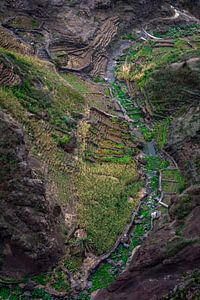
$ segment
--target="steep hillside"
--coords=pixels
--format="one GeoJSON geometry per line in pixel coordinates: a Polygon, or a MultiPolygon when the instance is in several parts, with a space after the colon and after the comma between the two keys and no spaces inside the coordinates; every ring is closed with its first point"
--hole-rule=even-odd
{"type": "Polygon", "coordinates": [[[34,1],[28,0],[14,1],[2,0],[0,8],[1,23],[18,37],[30,45],[32,49],[40,58],[50,60],[60,67],[63,67],[69,70],[88,72],[92,75],[104,75],[108,58],[108,54],[113,42],[118,38],[119,34],[128,29],[134,24],[141,24],[142,20],[154,16],[160,9],[160,1],[100,1],[102,0],[94,1],[53,1],[34,1]]]}
{"type": "MultiPolygon", "coordinates": [[[[179,180],[173,168],[160,171],[160,186],[162,193],[162,204],[169,204],[168,213],[159,208],[162,216],[159,221],[155,221],[153,230],[150,234],[146,235],[144,244],[140,241],[139,246],[133,249],[132,258],[125,270],[112,285],[105,284],[106,289],[93,293],[92,299],[199,299],[199,223],[198,219],[200,170],[199,165],[200,154],[199,139],[199,70],[199,23],[174,27],[168,25],[168,29],[150,35],[146,32],[143,33],[144,41],[138,40],[119,61],[116,72],[119,80],[125,81],[132,98],[132,104],[118,93],[118,98],[126,109],[130,118],[135,118],[133,112],[136,105],[141,107],[150,129],[149,133],[145,137],[148,142],[153,140],[162,155],[171,155],[176,165],[184,176],[188,186],[193,186],[182,193],[184,186],[179,189],[180,196],[172,196],[177,193],[176,185],[179,180]]],[[[143,131],[141,115],[137,125],[143,131]]]]}
{"type": "Polygon", "coordinates": [[[165,215],[159,220],[152,231],[146,239],[145,243],[137,249],[127,270],[120,275],[117,280],[106,290],[98,293],[93,299],[125,299],[129,300],[138,299],[199,299],[200,295],[200,277],[199,270],[200,258],[199,253],[200,249],[199,240],[199,188],[194,188],[187,190],[178,197],[172,198],[169,210],[169,216],[165,215]],[[172,291],[168,296],[168,290],[172,291]]]}
{"type": "MultiPolygon", "coordinates": [[[[137,151],[138,136],[132,136],[131,129],[119,105],[111,99],[109,89],[102,84],[96,84],[90,81],[86,81],[73,74],[59,75],[52,64],[39,60],[33,56],[29,56],[1,48],[0,98],[1,118],[1,207],[3,213],[1,221],[1,275],[5,277],[13,277],[20,281],[23,275],[32,275],[52,268],[57,263],[56,269],[34,280],[35,284],[43,283],[43,287],[50,286],[54,293],[69,293],[68,272],[74,273],[85,272],[89,255],[93,254],[93,264],[95,264],[98,256],[110,249],[130,217],[139,200],[138,193],[142,186],[143,180],[137,169],[137,162],[133,159],[137,151]],[[135,197],[131,203],[127,201],[130,196],[135,197]]],[[[15,48],[16,41],[14,37],[9,46],[15,48]]],[[[19,51],[23,53],[24,45],[20,44],[19,51]]],[[[13,296],[18,294],[18,290],[13,290],[13,296]]],[[[1,295],[8,294],[4,288],[1,295]]],[[[6,281],[2,281],[3,288],[6,281]]]]}
{"type": "MultiPolygon", "coordinates": [[[[14,299],[71,299],[76,300],[105,299],[199,299],[199,279],[200,251],[199,246],[200,120],[199,98],[200,94],[200,21],[189,13],[171,5],[177,5],[177,1],[106,1],[96,0],[86,1],[26,0],[14,1],[2,0],[0,6],[0,208],[0,300],[14,299]]],[[[198,3],[191,2],[188,7],[193,11],[198,3]]]]}

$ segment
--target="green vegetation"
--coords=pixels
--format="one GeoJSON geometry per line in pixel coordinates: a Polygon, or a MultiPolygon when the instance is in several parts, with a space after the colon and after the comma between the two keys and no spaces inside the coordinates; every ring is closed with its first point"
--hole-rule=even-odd
{"type": "Polygon", "coordinates": [[[114,265],[106,262],[101,265],[95,272],[91,277],[92,285],[92,289],[91,287],[90,292],[92,292],[100,288],[105,288],[109,286],[109,284],[113,282],[122,270],[125,267],[129,257],[130,257],[134,248],[141,244],[141,238],[144,234],[146,229],[144,229],[148,227],[150,228],[151,217],[150,216],[150,208],[144,203],[139,213],[143,217],[141,223],[142,224],[135,225],[134,229],[133,230],[132,237],[128,248],[121,244],[111,256],[110,259],[115,263],[120,264],[116,266],[118,267],[114,267],[114,265]]]}
{"type": "Polygon", "coordinates": [[[72,122],[71,114],[83,112],[85,100],[80,94],[69,86],[67,82],[62,79],[54,70],[49,69],[45,63],[33,57],[23,56],[19,54],[2,49],[0,49],[1,60],[8,62],[13,66],[13,70],[21,79],[23,83],[12,86],[7,85],[0,88],[0,107],[8,112],[23,125],[26,133],[32,144],[31,150],[32,154],[49,165],[49,180],[55,182],[58,188],[56,190],[60,199],[64,202],[68,202],[68,196],[69,192],[68,185],[68,170],[65,152],[61,149],[70,141],[70,133],[76,126],[76,119],[72,122]],[[31,118],[29,113],[34,114],[31,118]]]}
{"type": "Polygon", "coordinates": [[[21,295],[21,289],[17,288],[12,290],[12,292],[9,288],[1,287],[0,288],[0,299],[3,300],[11,299],[14,300],[18,300],[20,295],[21,295]]]}
{"type": "Polygon", "coordinates": [[[122,36],[123,41],[124,40],[135,41],[137,37],[133,34],[131,33],[129,33],[122,36]]]}
{"type": "Polygon", "coordinates": [[[82,94],[89,93],[90,91],[90,90],[86,83],[82,80],[78,76],[71,73],[70,73],[63,75],[63,76],[70,85],[76,90],[80,93],[82,94]]]}
{"type": "Polygon", "coordinates": [[[93,79],[94,82],[97,83],[105,83],[105,81],[102,77],[98,76],[94,76],[93,79]]]}
{"type": "MultiPolygon", "coordinates": [[[[21,299],[22,300],[26,300],[30,299],[30,298],[24,295],[23,294],[22,289],[18,288],[12,288],[14,289],[6,288],[1,288],[0,286],[0,300],[9,300],[7,299],[13,300],[17,300],[21,299]]],[[[32,299],[52,300],[53,298],[46,292],[42,289],[37,288],[36,290],[35,288],[33,292],[31,292],[31,300],[32,299]]]]}
{"type": "Polygon", "coordinates": [[[110,265],[106,264],[103,264],[103,265],[99,267],[97,271],[92,275],[92,288],[90,288],[90,292],[92,292],[98,289],[107,287],[110,284],[115,280],[115,276],[112,274],[112,270],[110,265]]]}
{"type": "MultiPolygon", "coordinates": [[[[142,91],[141,92],[139,105],[145,107],[150,116],[159,121],[163,118],[163,123],[156,124],[154,131],[155,138],[159,149],[163,148],[166,142],[169,123],[169,116],[177,116],[185,111],[192,101],[191,96],[185,91],[191,91],[200,89],[200,76],[199,72],[194,71],[186,66],[173,67],[172,63],[183,62],[192,57],[199,57],[200,51],[200,45],[198,39],[198,33],[200,28],[199,24],[192,24],[194,25],[172,28],[162,38],[172,37],[172,40],[168,40],[164,43],[159,41],[148,40],[148,41],[135,43],[123,58],[121,63],[117,69],[117,75],[118,79],[123,80],[133,81],[135,84],[134,92],[137,93],[136,97],[138,98],[138,90],[142,91]]],[[[120,92],[117,98],[121,98],[124,103],[124,95],[120,92]]],[[[152,137],[147,137],[148,140],[152,137]]]]}
{"type": "Polygon", "coordinates": [[[145,141],[149,142],[152,141],[152,140],[154,136],[153,131],[145,126],[143,125],[140,129],[141,132],[143,136],[145,141]]]}
{"type": "Polygon", "coordinates": [[[25,109],[32,113],[38,113],[42,111],[48,112],[49,123],[63,129],[67,129],[65,118],[66,116],[75,111],[79,112],[83,110],[85,100],[82,96],[62,81],[59,75],[52,71],[46,67],[41,65],[43,63],[31,57],[24,56],[1,49],[0,50],[0,54],[12,63],[15,67],[16,73],[18,69],[19,75],[23,81],[21,85],[5,88],[13,93],[13,94],[25,109]]]}
{"type": "Polygon", "coordinates": [[[187,25],[182,25],[174,27],[172,27],[166,32],[162,34],[156,33],[153,34],[157,37],[164,38],[178,38],[186,36],[192,36],[194,34],[198,34],[200,30],[200,25],[198,24],[188,24],[190,25],[185,24],[187,25]]]}
{"type": "Polygon", "coordinates": [[[127,155],[126,156],[120,157],[103,157],[100,159],[104,162],[108,162],[122,164],[129,164],[133,161],[131,157],[127,155]]]}
{"type": "Polygon", "coordinates": [[[169,169],[167,170],[163,170],[162,173],[162,190],[165,192],[171,192],[180,193],[185,189],[186,185],[186,181],[178,169],[169,169]]]}
{"type": "MultiPolygon", "coordinates": [[[[47,284],[54,289],[59,292],[65,292],[70,291],[70,286],[68,281],[67,274],[59,269],[59,267],[56,268],[50,272],[45,274],[43,273],[31,277],[31,281],[35,282],[36,283],[45,287],[47,284]]],[[[43,289],[42,288],[40,292],[42,293],[43,289]]],[[[29,278],[25,279],[28,280],[29,278]]]]}
{"type": "Polygon", "coordinates": [[[12,28],[17,28],[29,30],[36,29],[40,27],[40,23],[39,20],[33,17],[21,16],[17,16],[13,19],[12,19],[8,22],[9,26],[14,27],[12,28]]]}
{"type": "Polygon", "coordinates": [[[156,124],[155,123],[154,129],[154,133],[153,135],[156,142],[156,143],[158,150],[162,150],[165,145],[166,145],[167,141],[167,137],[169,125],[170,121],[169,118],[166,118],[166,119],[156,124]]]}
{"type": "Polygon", "coordinates": [[[64,263],[64,265],[70,272],[75,273],[79,270],[82,264],[82,258],[84,258],[77,255],[75,256],[71,255],[73,256],[67,257],[67,258],[64,263]]]}
{"type": "Polygon", "coordinates": [[[137,205],[138,201],[138,193],[144,183],[138,180],[136,168],[133,161],[130,164],[105,163],[97,164],[83,163],[80,167],[80,172],[77,178],[77,188],[80,201],[78,212],[79,220],[81,228],[85,228],[93,247],[97,254],[101,254],[109,249],[114,243],[117,237],[122,231],[126,223],[129,219],[132,211],[137,205]],[[128,201],[129,197],[133,197],[134,201],[130,203],[128,201]]]}
{"type": "Polygon", "coordinates": [[[108,97],[110,96],[110,90],[111,89],[107,88],[104,90],[104,94],[108,97]]]}
{"type": "Polygon", "coordinates": [[[158,171],[164,169],[165,169],[169,166],[169,162],[167,161],[163,161],[160,157],[156,156],[145,156],[146,165],[145,167],[147,171],[158,171]]]}

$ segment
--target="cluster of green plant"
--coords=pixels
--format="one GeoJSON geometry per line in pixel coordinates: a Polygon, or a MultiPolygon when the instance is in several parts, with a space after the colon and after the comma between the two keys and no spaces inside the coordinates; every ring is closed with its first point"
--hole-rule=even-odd
{"type": "Polygon", "coordinates": [[[174,27],[170,27],[170,29],[166,32],[161,34],[157,33],[155,33],[153,34],[157,37],[164,38],[178,38],[186,36],[192,36],[194,34],[198,34],[200,29],[200,25],[198,24],[185,24],[178,26],[174,27]]]}
{"type": "Polygon", "coordinates": [[[110,97],[110,89],[109,88],[105,88],[104,93],[107,97],[110,97]]]}
{"type": "Polygon", "coordinates": [[[167,141],[167,137],[170,121],[170,120],[171,119],[167,118],[162,121],[154,125],[154,133],[153,135],[156,142],[156,143],[158,150],[161,150],[166,145],[167,141]]]}
{"type": "Polygon", "coordinates": [[[150,182],[150,186],[152,190],[153,191],[157,191],[158,190],[159,180],[158,176],[154,175],[156,176],[152,176],[150,182]]]}
{"type": "MultiPolygon", "coordinates": [[[[40,285],[46,286],[47,284],[57,291],[60,292],[65,292],[70,291],[70,287],[67,276],[64,272],[56,268],[55,269],[48,273],[42,273],[31,277],[31,281],[32,281],[40,285]]],[[[41,292],[42,294],[42,289],[41,292]]]]}
{"type": "Polygon", "coordinates": [[[105,83],[105,81],[102,77],[98,76],[95,76],[92,78],[95,83],[105,83]]]}
{"type": "MultiPolygon", "coordinates": [[[[110,259],[117,263],[118,262],[123,263],[124,267],[125,266],[134,248],[141,244],[141,237],[144,235],[145,231],[144,227],[148,224],[150,228],[150,224],[151,220],[150,214],[150,211],[148,207],[144,203],[144,209],[143,207],[140,211],[140,215],[144,218],[142,218],[141,224],[138,224],[134,227],[131,240],[128,248],[123,246],[123,244],[120,244],[116,251],[111,255],[110,259]]],[[[109,284],[113,282],[119,274],[121,269],[119,268],[116,273],[116,269],[112,265],[106,262],[105,262],[92,274],[91,279],[92,283],[92,287],[89,292],[93,292],[93,291],[101,288],[105,288],[109,286],[109,284]]]]}
{"type": "Polygon", "coordinates": [[[149,128],[143,125],[142,126],[141,128],[140,126],[140,130],[143,136],[145,141],[149,142],[152,141],[152,140],[154,136],[154,135],[153,131],[149,128]]]}
{"type": "Polygon", "coordinates": [[[77,300],[90,300],[90,296],[85,294],[83,292],[79,294],[77,298],[77,300]]]}
{"type": "Polygon", "coordinates": [[[135,36],[131,33],[127,33],[129,34],[124,34],[122,37],[123,40],[135,41],[136,40],[136,36],[135,36]]]}
{"type": "MultiPolygon", "coordinates": [[[[17,74],[22,80],[21,84],[14,86],[1,86],[0,91],[0,108],[11,114],[19,123],[23,125],[25,132],[30,139],[32,146],[30,150],[32,154],[48,164],[50,181],[54,181],[57,185],[58,189],[58,195],[61,201],[66,202],[68,199],[68,184],[69,180],[66,157],[62,147],[66,145],[70,140],[70,133],[74,128],[75,114],[83,112],[85,101],[83,97],[65,81],[55,71],[50,68],[43,62],[34,57],[23,56],[17,53],[11,52],[4,49],[0,49],[1,60],[10,63],[13,67],[13,72],[17,74]],[[32,112],[36,117],[29,118],[28,113],[32,112]],[[38,119],[44,115],[45,121],[38,119]]],[[[1,168],[1,170],[6,170],[6,168],[1,168]]],[[[1,160],[4,160],[2,155],[1,160]]],[[[8,159],[11,163],[11,158],[8,159]]]]}
{"type": "Polygon", "coordinates": [[[39,274],[34,276],[33,275],[31,279],[35,282],[41,285],[46,285],[47,281],[48,283],[48,278],[47,274],[43,273],[41,273],[39,274]]]}
{"type": "Polygon", "coordinates": [[[111,85],[114,93],[114,97],[115,95],[120,102],[125,100],[126,98],[126,91],[127,93],[125,86],[123,86],[123,88],[118,84],[114,82],[111,85]]]}
{"type": "MultiPolygon", "coordinates": [[[[134,64],[134,68],[132,68],[130,72],[126,74],[129,77],[125,79],[133,80],[141,86],[143,86],[150,76],[154,70],[158,69],[162,66],[167,64],[171,62],[174,62],[178,60],[187,53],[195,53],[195,49],[192,49],[188,47],[187,41],[185,41],[178,36],[174,41],[174,45],[169,48],[165,47],[155,48],[155,42],[151,40],[139,43],[137,43],[129,50],[124,58],[124,62],[121,63],[129,63],[134,64]]],[[[121,67],[118,69],[117,76],[124,78],[123,77],[123,72],[121,67]]]]}
{"type": "MultiPolygon", "coordinates": [[[[6,300],[10,299],[11,300],[26,300],[30,299],[30,297],[23,294],[23,290],[20,288],[19,287],[15,288],[10,288],[0,287],[0,300],[6,300]]],[[[44,290],[40,288],[35,288],[31,293],[31,299],[36,299],[49,300],[53,300],[53,297],[44,290]]]]}
{"type": "Polygon", "coordinates": [[[185,189],[186,185],[186,181],[182,174],[181,174],[180,170],[176,169],[170,169],[166,170],[163,170],[162,173],[162,190],[168,192],[175,192],[180,193],[185,189]],[[168,181],[166,180],[170,180],[168,181]],[[171,183],[170,181],[171,180],[171,183]]]}
{"type": "Polygon", "coordinates": [[[145,139],[150,140],[152,136],[150,132],[150,130],[148,130],[142,122],[142,116],[140,108],[138,108],[134,106],[134,102],[127,96],[127,91],[126,87],[122,84],[116,83],[112,83],[113,94],[121,104],[126,111],[126,112],[129,117],[129,118],[133,120],[135,124],[139,125],[141,128],[142,133],[144,133],[144,138],[147,138],[145,139]]]}
{"type": "MultiPolygon", "coordinates": [[[[165,118],[170,115],[174,115],[178,116],[180,110],[180,113],[187,111],[187,108],[191,100],[191,96],[185,91],[199,90],[200,88],[199,80],[200,76],[199,72],[194,72],[190,70],[186,67],[175,71],[171,68],[167,67],[160,70],[152,75],[151,79],[146,84],[146,88],[153,107],[153,113],[161,118],[165,118]]],[[[167,128],[167,120],[165,126],[163,129],[164,139],[166,135],[165,133],[167,128]]]]}
{"type": "Polygon", "coordinates": [[[101,161],[106,162],[121,164],[130,164],[131,162],[132,161],[133,161],[132,157],[128,155],[125,155],[121,157],[113,157],[115,156],[111,157],[113,156],[109,157],[108,156],[106,157],[101,157],[101,161]]]}
{"type": "Polygon", "coordinates": [[[158,171],[164,169],[165,169],[169,166],[169,162],[167,161],[162,160],[159,156],[145,156],[146,165],[145,167],[147,171],[158,171]]]}
{"type": "Polygon", "coordinates": [[[22,16],[18,16],[8,22],[8,25],[15,28],[26,29],[30,29],[28,30],[35,29],[36,29],[40,27],[40,24],[39,20],[33,17],[26,17],[22,16]]]}
{"type": "Polygon", "coordinates": [[[44,111],[48,113],[49,123],[66,130],[68,127],[66,123],[65,117],[69,115],[69,113],[76,111],[80,112],[83,111],[84,103],[85,103],[84,99],[81,95],[66,84],[64,84],[59,75],[49,69],[44,67],[42,68],[39,62],[30,57],[26,57],[0,48],[0,53],[15,66],[15,72],[22,78],[22,84],[11,87],[5,87],[5,89],[9,89],[20,102],[25,109],[32,113],[39,113],[44,111]]]}
{"type": "Polygon", "coordinates": [[[92,292],[98,289],[107,287],[110,284],[115,280],[115,276],[112,273],[111,267],[112,268],[109,264],[102,264],[98,269],[92,276],[92,286],[89,291],[92,292]]]}
{"type": "MultiPolygon", "coordinates": [[[[0,287],[0,299],[3,300],[11,299],[14,300],[18,300],[20,295],[22,295],[22,292],[20,288],[11,289],[9,288],[4,287],[0,287]]],[[[24,300],[26,299],[21,298],[24,300]]]]}
{"type": "Polygon", "coordinates": [[[137,180],[137,172],[133,161],[131,164],[117,164],[112,162],[108,163],[95,164],[85,163],[81,166],[81,171],[77,178],[77,184],[78,194],[80,201],[80,205],[78,209],[78,215],[81,228],[85,228],[89,238],[92,243],[93,248],[97,254],[101,254],[109,249],[114,243],[116,238],[121,232],[128,219],[130,218],[131,212],[138,202],[137,195],[143,184],[143,182],[137,180]],[[128,202],[129,197],[134,197],[135,201],[133,204],[128,202]]]}
{"type": "Polygon", "coordinates": [[[70,73],[66,74],[63,75],[63,76],[66,80],[74,89],[80,93],[84,94],[90,92],[89,88],[85,82],[78,76],[74,74],[70,73]]]}
{"type": "Polygon", "coordinates": [[[39,27],[40,26],[40,22],[35,18],[32,17],[31,20],[32,26],[34,29],[39,27]]]}
{"type": "Polygon", "coordinates": [[[53,300],[53,297],[44,290],[40,288],[37,288],[36,290],[35,288],[31,294],[31,299],[35,299],[38,300],[36,299],[49,300],[53,300]]]}
{"type": "Polygon", "coordinates": [[[80,257],[74,256],[69,257],[71,258],[66,259],[65,263],[64,264],[65,266],[70,272],[75,273],[78,271],[82,263],[82,259],[80,257]]]}

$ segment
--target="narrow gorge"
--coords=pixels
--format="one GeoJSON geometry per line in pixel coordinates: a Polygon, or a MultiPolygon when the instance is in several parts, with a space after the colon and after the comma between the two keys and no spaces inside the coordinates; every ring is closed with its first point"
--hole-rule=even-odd
{"type": "Polygon", "coordinates": [[[153,1],[51,0],[40,1],[24,0],[1,0],[0,7],[0,198],[0,299],[90,300],[156,300],[196,300],[200,299],[200,223],[199,219],[200,191],[200,22],[198,10],[200,1],[153,1]]]}

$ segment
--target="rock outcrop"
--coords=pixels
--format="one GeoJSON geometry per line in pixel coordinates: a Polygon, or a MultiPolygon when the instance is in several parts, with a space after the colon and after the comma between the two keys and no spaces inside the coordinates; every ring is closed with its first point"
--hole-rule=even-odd
{"type": "MultiPolygon", "coordinates": [[[[145,300],[162,299],[162,297],[167,296],[169,291],[174,289],[180,282],[183,274],[192,272],[195,269],[200,267],[200,246],[199,237],[200,233],[199,218],[199,212],[200,208],[199,204],[200,188],[193,186],[180,195],[172,198],[168,217],[165,215],[156,225],[147,238],[144,244],[137,249],[127,270],[121,274],[117,280],[106,289],[98,292],[96,296],[94,295],[92,299],[99,300],[118,300],[116,299],[136,300],[140,299],[145,300]]],[[[193,297],[198,291],[198,287],[197,290],[193,284],[193,297]]],[[[172,298],[175,299],[190,299],[188,298],[172,298]]]]}
{"type": "Polygon", "coordinates": [[[183,173],[186,177],[191,183],[198,182],[200,181],[200,146],[199,148],[200,142],[200,122],[199,124],[200,116],[200,110],[199,106],[195,107],[190,107],[186,113],[181,117],[173,120],[172,124],[171,122],[168,144],[166,149],[175,159],[183,173]]]}
{"type": "Polygon", "coordinates": [[[0,220],[0,243],[1,273],[6,276],[16,277],[20,277],[26,274],[38,272],[45,270],[51,265],[55,263],[63,253],[63,241],[62,234],[60,229],[63,221],[61,209],[51,191],[51,186],[44,177],[45,173],[45,167],[36,159],[29,156],[23,130],[20,126],[14,119],[4,112],[0,112],[0,176],[1,180],[0,185],[0,209],[1,213],[0,220]]]}
{"type": "Polygon", "coordinates": [[[57,1],[53,0],[39,1],[24,0],[18,1],[14,1],[2,0],[0,6],[0,14],[3,26],[14,32],[15,35],[30,46],[40,58],[49,60],[53,62],[58,66],[74,71],[83,71],[95,75],[104,75],[108,58],[108,54],[111,48],[112,43],[116,40],[117,36],[125,30],[128,30],[133,25],[141,27],[143,19],[147,20],[153,18],[161,9],[161,1],[110,1],[95,0],[85,1],[57,1]]]}
{"type": "Polygon", "coordinates": [[[195,15],[195,16],[199,18],[200,16],[200,1],[198,0],[179,0],[178,2],[185,8],[191,11],[191,13],[195,15]]]}

